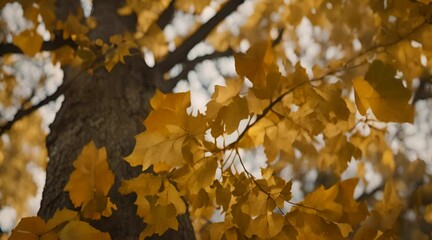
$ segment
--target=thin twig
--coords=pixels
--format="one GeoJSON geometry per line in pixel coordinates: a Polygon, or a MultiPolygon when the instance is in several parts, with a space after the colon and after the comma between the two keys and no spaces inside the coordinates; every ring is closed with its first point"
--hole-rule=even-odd
{"type": "MultiPolygon", "coordinates": [[[[246,168],[243,162],[239,153],[238,148],[235,148],[236,154],[238,156],[240,164],[245,172],[258,188],[264,193],[273,201],[280,212],[284,217],[286,216],[286,214],[278,205],[276,201],[273,196],[262,187],[255,178],[246,168]]],[[[287,220],[286,219],[286,218],[283,219],[287,220]]]]}

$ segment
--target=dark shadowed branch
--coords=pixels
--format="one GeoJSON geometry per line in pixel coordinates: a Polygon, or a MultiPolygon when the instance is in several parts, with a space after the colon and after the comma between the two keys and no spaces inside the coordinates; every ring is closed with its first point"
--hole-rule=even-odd
{"type": "Polygon", "coordinates": [[[186,62],[182,64],[183,68],[179,74],[168,80],[163,82],[160,87],[159,87],[161,91],[166,92],[170,92],[176,85],[180,80],[188,78],[187,77],[188,73],[194,69],[198,64],[206,60],[211,60],[223,57],[227,57],[232,56],[234,52],[232,49],[229,49],[223,52],[215,52],[206,55],[200,56],[192,60],[186,62]]]}
{"type": "Polygon", "coordinates": [[[160,29],[164,29],[171,21],[174,15],[175,11],[175,0],[171,0],[170,4],[168,6],[161,14],[157,20],[156,23],[159,27],[160,29]]]}
{"type": "MultiPolygon", "coordinates": [[[[55,37],[54,40],[48,41],[44,41],[42,44],[41,51],[51,51],[55,50],[64,46],[69,46],[75,49],[77,48],[77,45],[71,38],[65,39],[62,38],[62,33],[63,32],[59,31],[55,33],[55,37]]],[[[17,46],[12,43],[1,43],[0,46],[0,57],[6,54],[15,53],[23,53],[23,51],[17,46]]]]}
{"type": "Polygon", "coordinates": [[[365,192],[356,199],[358,201],[364,201],[372,197],[374,197],[374,195],[378,192],[382,191],[384,189],[384,185],[380,185],[378,186],[372,190],[368,192],[364,191],[365,192]]]}
{"type": "Polygon", "coordinates": [[[40,108],[41,107],[47,104],[52,101],[56,100],[58,97],[62,95],[65,89],[65,85],[61,85],[53,94],[49,95],[38,103],[27,108],[24,106],[27,104],[23,104],[20,109],[16,112],[13,119],[0,126],[0,136],[7,131],[18,121],[24,117],[29,115],[40,108]]]}
{"type": "MultiPolygon", "coordinates": [[[[205,55],[197,57],[195,59],[187,61],[181,64],[183,68],[182,68],[181,72],[177,75],[168,80],[163,82],[160,87],[160,91],[167,92],[172,91],[172,90],[180,80],[188,78],[187,77],[188,73],[194,69],[198,64],[206,60],[211,60],[223,57],[228,57],[234,55],[234,50],[230,49],[230,48],[222,52],[215,52],[205,55]]],[[[274,47],[280,43],[283,35],[284,29],[280,29],[279,32],[278,36],[272,41],[272,46],[274,47]]]]}
{"type": "Polygon", "coordinates": [[[210,32],[214,30],[217,25],[221,22],[229,15],[236,10],[238,6],[242,4],[245,0],[230,0],[220,9],[218,13],[214,15],[211,19],[201,26],[180,45],[174,51],[167,54],[166,58],[157,65],[158,69],[162,72],[168,71],[175,65],[179,63],[183,62],[187,59],[187,55],[191,49],[206,38],[210,32]]]}

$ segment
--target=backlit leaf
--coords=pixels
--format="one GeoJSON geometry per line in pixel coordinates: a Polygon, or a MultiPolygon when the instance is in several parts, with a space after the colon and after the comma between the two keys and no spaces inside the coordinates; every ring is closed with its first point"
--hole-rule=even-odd
{"type": "Polygon", "coordinates": [[[409,90],[403,86],[403,84],[400,80],[395,79],[396,71],[393,67],[377,60],[371,64],[369,69],[364,78],[359,77],[353,80],[353,84],[355,92],[357,108],[362,115],[365,115],[368,108],[371,108],[377,119],[386,122],[413,122],[414,115],[414,111],[412,107],[408,102],[411,96],[411,94],[409,90]]]}

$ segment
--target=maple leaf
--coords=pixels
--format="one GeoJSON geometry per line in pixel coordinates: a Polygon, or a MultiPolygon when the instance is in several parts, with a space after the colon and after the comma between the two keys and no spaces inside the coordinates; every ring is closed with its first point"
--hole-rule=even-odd
{"type": "MultiPolygon", "coordinates": [[[[115,208],[115,205],[111,203],[107,196],[110,189],[114,182],[114,175],[109,168],[106,151],[105,148],[96,149],[95,143],[91,142],[85,145],[77,159],[73,164],[75,169],[70,176],[69,181],[65,187],[65,191],[69,191],[70,198],[75,207],[82,207],[87,217],[95,219],[99,219],[103,211],[108,207],[115,208]]],[[[110,213],[109,209],[106,214],[110,213]]]]}
{"type": "Polygon", "coordinates": [[[246,236],[250,237],[253,235],[255,235],[263,239],[267,239],[272,238],[279,234],[284,226],[285,222],[284,216],[281,215],[273,212],[268,211],[264,214],[260,215],[253,220],[250,224],[247,233],[246,231],[246,236]]]}
{"type": "Polygon", "coordinates": [[[274,62],[275,58],[273,50],[271,47],[271,43],[269,41],[256,44],[249,48],[246,54],[235,54],[235,65],[237,73],[241,76],[245,76],[257,87],[265,86],[266,84],[267,74],[270,72],[277,72],[277,68],[274,62]]]}
{"type": "Polygon", "coordinates": [[[152,174],[142,174],[131,180],[124,181],[119,189],[120,193],[127,194],[134,192],[138,195],[135,203],[137,206],[137,213],[147,225],[141,234],[139,239],[143,239],[154,234],[162,235],[166,230],[171,229],[177,230],[178,226],[177,215],[182,214],[186,211],[186,206],[182,198],[180,193],[173,184],[168,181],[169,180],[162,176],[156,176],[152,174]]]}
{"type": "Polygon", "coordinates": [[[89,223],[76,220],[75,220],[68,222],[64,228],[59,232],[59,239],[70,240],[77,240],[96,239],[107,240],[111,239],[109,234],[107,233],[101,232],[98,230],[92,227],[89,223]]]}
{"type": "Polygon", "coordinates": [[[354,237],[355,240],[366,239],[372,239],[381,234],[379,233],[384,233],[387,235],[394,235],[396,221],[400,213],[403,206],[403,203],[396,190],[393,182],[391,180],[385,184],[384,195],[382,200],[376,203],[375,209],[372,211],[370,215],[361,225],[354,237]]]}
{"type": "Polygon", "coordinates": [[[108,72],[110,72],[118,62],[125,64],[125,62],[124,57],[130,55],[130,51],[128,51],[132,48],[136,48],[137,44],[127,36],[115,35],[110,37],[110,41],[113,45],[113,49],[106,54],[105,59],[105,66],[108,72]]]}
{"type": "MultiPolygon", "coordinates": [[[[38,239],[43,240],[68,239],[80,239],[78,238],[71,238],[69,235],[71,234],[60,234],[70,222],[76,222],[79,220],[76,220],[78,213],[74,211],[66,209],[56,210],[53,217],[46,222],[42,219],[38,217],[33,217],[23,218],[18,225],[12,232],[10,239],[15,240],[25,240],[38,239]]],[[[99,232],[99,231],[89,226],[95,234],[99,232]]],[[[105,239],[110,239],[108,234],[108,238],[102,238],[105,239]]],[[[81,228],[74,230],[82,230],[81,228]]]]}
{"type": "Polygon", "coordinates": [[[321,169],[325,169],[332,168],[335,173],[341,174],[347,167],[348,163],[351,159],[359,150],[355,148],[353,144],[347,141],[346,136],[342,134],[333,137],[326,140],[326,145],[319,153],[319,160],[321,169]]]}
{"type": "Polygon", "coordinates": [[[154,164],[154,171],[166,171],[173,167],[180,166],[186,162],[183,156],[183,145],[189,143],[186,139],[191,138],[196,139],[198,143],[203,139],[205,131],[205,122],[203,118],[199,116],[195,117],[188,115],[186,109],[190,104],[190,97],[189,93],[168,94],[164,94],[157,92],[151,101],[153,110],[147,118],[144,123],[146,127],[146,131],[136,136],[136,145],[134,151],[125,159],[133,166],[142,165],[143,171],[154,164]]]}
{"type": "Polygon", "coordinates": [[[365,203],[358,203],[353,197],[354,189],[357,185],[358,179],[349,179],[335,185],[328,189],[324,189],[322,186],[306,196],[302,203],[297,207],[299,211],[305,212],[309,214],[316,214],[327,221],[332,221],[336,223],[346,223],[355,228],[361,221],[365,219],[368,214],[368,211],[365,203]]]}
{"type": "Polygon", "coordinates": [[[200,160],[196,162],[192,165],[186,165],[172,173],[172,178],[177,184],[179,188],[192,194],[196,194],[202,189],[208,189],[212,183],[214,179],[217,167],[218,167],[217,159],[213,157],[208,157],[200,160]]]}
{"type": "Polygon", "coordinates": [[[355,91],[356,102],[359,112],[365,116],[367,108],[371,108],[374,114],[378,120],[388,122],[413,122],[414,115],[414,111],[412,107],[408,102],[411,96],[410,91],[404,87],[402,81],[395,79],[396,71],[393,67],[378,60],[375,60],[370,66],[364,78],[360,77],[353,80],[353,84],[355,91]]]}
{"type": "Polygon", "coordinates": [[[33,56],[40,51],[43,41],[42,37],[35,31],[37,30],[25,30],[18,35],[13,37],[13,43],[19,47],[24,53],[30,56],[33,56]]]}
{"type": "Polygon", "coordinates": [[[12,234],[10,238],[12,240],[17,240],[26,239],[30,240],[34,239],[35,240],[40,239],[41,236],[45,233],[46,229],[46,224],[44,220],[38,217],[28,217],[22,219],[12,232],[12,234]]]}

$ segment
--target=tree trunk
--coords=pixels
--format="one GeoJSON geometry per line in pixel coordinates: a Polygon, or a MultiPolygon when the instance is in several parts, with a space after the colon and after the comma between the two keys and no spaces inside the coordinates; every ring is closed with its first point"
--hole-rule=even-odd
{"type": "MultiPolygon", "coordinates": [[[[145,63],[141,56],[127,57],[125,64],[118,63],[109,74],[104,68],[95,69],[93,75],[82,74],[75,79],[69,68],[64,70],[64,82],[73,81],[65,91],[63,104],[50,128],[51,131],[47,139],[47,146],[49,154],[46,182],[40,209],[38,215],[46,219],[52,217],[56,209],[67,208],[73,209],[68,193],[63,191],[73,169],[72,163],[77,157],[84,145],[93,140],[99,148],[103,146],[107,149],[110,166],[116,177],[114,185],[109,194],[110,198],[117,206],[118,210],[113,212],[112,216],[90,223],[102,231],[109,232],[113,239],[137,239],[145,224],[136,214],[136,207],[134,203],[136,196],[131,195],[125,196],[119,194],[118,189],[122,180],[133,178],[141,172],[141,168],[131,168],[128,163],[123,160],[133,149],[135,143],[134,136],[144,129],[142,123],[149,111],[149,100],[155,91],[156,79],[162,79],[162,75],[152,72],[145,63]]],[[[135,17],[120,17],[116,15],[116,9],[122,2],[117,0],[93,1],[94,7],[93,15],[98,23],[98,27],[90,33],[91,39],[100,38],[106,41],[110,35],[134,29],[135,25],[135,17]]],[[[161,237],[155,237],[151,239],[194,239],[194,232],[189,218],[187,214],[179,216],[179,231],[170,230],[161,237]]],[[[58,9],[60,16],[66,17],[73,5],[67,0],[61,0],[58,9]]]]}

